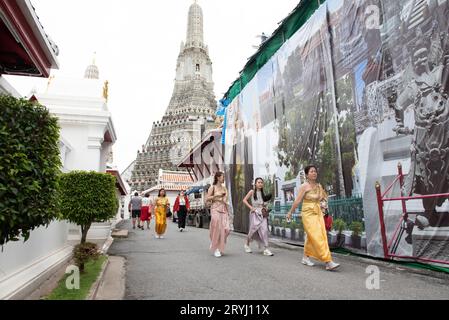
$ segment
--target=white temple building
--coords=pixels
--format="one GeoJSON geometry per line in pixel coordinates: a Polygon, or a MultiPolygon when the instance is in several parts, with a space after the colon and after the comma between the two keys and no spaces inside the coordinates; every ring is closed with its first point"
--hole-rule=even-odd
{"type": "MultiPolygon", "coordinates": [[[[63,166],[62,171],[67,172],[74,170],[92,171],[108,173],[114,175],[117,180],[117,196],[121,201],[127,193],[126,187],[117,169],[112,164],[112,145],[116,142],[117,137],[108,104],[108,82],[100,80],[97,66],[93,64],[86,69],[85,78],[74,79],[58,77],[50,77],[45,91],[32,94],[31,100],[36,100],[49,109],[50,113],[57,117],[60,128],[60,153],[63,166]]],[[[54,221],[48,228],[42,227],[32,231],[29,240],[25,242],[8,242],[0,256],[0,299],[24,299],[56,272],[60,270],[71,258],[74,245],[78,244],[81,238],[80,227],[65,221],[54,221]]],[[[123,212],[121,205],[115,218],[108,222],[93,224],[87,236],[87,241],[96,243],[100,248],[104,248],[111,243],[111,228],[120,219],[123,212]]]]}

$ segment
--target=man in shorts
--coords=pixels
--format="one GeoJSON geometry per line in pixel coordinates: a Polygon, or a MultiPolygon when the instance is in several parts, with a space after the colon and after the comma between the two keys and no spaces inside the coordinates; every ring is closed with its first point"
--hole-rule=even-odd
{"type": "Polygon", "coordinates": [[[142,203],[142,199],[136,191],[134,195],[131,200],[129,204],[129,210],[132,214],[132,221],[133,229],[137,228],[136,227],[136,218],[137,220],[138,226],[140,226],[140,219],[142,203]]]}

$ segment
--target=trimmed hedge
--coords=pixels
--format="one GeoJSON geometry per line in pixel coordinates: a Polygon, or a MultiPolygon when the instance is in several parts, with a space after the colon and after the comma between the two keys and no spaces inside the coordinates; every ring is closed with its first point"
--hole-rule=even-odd
{"type": "Polygon", "coordinates": [[[29,239],[30,231],[42,225],[48,226],[55,218],[59,218],[57,197],[58,177],[61,165],[58,142],[59,138],[59,126],[56,118],[52,116],[46,108],[36,103],[23,99],[17,99],[11,96],[0,95],[0,246],[9,241],[18,241],[21,235],[25,241],[29,239]]]}
{"type": "Polygon", "coordinates": [[[60,190],[61,212],[64,219],[81,226],[82,236],[81,243],[85,243],[88,230],[93,222],[103,222],[114,217],[118,209],[118,200],[116,196],[116,178],[109,174],[95,172],[73,171],[73,172],[62,174],[60,182],[60,190]]]}

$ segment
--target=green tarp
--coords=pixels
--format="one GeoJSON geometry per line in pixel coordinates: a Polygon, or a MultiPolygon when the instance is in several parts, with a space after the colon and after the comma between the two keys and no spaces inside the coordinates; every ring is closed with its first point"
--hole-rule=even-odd
{"type": "Polygon", "coordinates": [[[302,0],[294,10],[284,20],[279,27],[273,34],[261,47],[257,53],[251,57],[240,74],[240,76],[230,87],[224,97],[230,101],[234,99],[254,77],[257,73],[292,35],[303,26],[306,21],[311,17],[320,4],[320,0],[302,0]]]}

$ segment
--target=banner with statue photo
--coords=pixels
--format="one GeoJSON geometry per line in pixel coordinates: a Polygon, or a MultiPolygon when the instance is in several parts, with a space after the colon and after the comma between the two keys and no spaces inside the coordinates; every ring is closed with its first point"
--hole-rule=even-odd
{"type": "MultiPolygon", "coordinates": [[[[449,265],[449,176],[449,104],[449,34],[448,25],[449,5],[447,0],[424,1],[412,0],[329,0],[321,5],[302,27],[273,55],[228,107],[227,124],[225,154],[227,166],[232,170],[227,176],[227,182],[232,190],[244,196],[257,176],[265,180],[266,193],[273,194],[271,218],[272,230],[284,227],[282,221],[296,196],[300,185],[305,182],[304,167],[312,163],[319,168],[319,180],[329,195],[329,211],[334,221],[334,228],[328,235],[330,246],[344,246],[348,249],[378,257],[416,260],[445,266],[449,265]],[[379,208],[378,193],[384,201],[379,208]]],[[[246,232],[248,211],[241,203],[241,196],[232,198],[235,215],[241,220],[238,231],[246,232]]],[[[301,242],[301,225],[296,219],[298,230],[280,233],[301,242]]]]}

